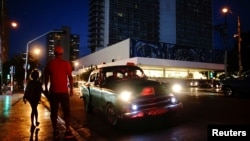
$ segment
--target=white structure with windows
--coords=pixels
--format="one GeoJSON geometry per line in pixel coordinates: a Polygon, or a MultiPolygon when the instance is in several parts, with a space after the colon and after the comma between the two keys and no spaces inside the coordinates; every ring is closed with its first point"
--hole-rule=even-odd
{"type": "Polygon", "coordinates": [[[150,58],[142,57],[134,57],[130,58],[130,50],[131,52],[130,45],[130,39],[128,39],[123,41],[105,48],[88,55],[77,60],[81,65],[85,67],[76,71],[75,73],[81,73],[85,70],[84,69],[92,66],[111,65],[124,65],[130,62],[141,67],[145,72],[148,77],[161,78],[187,78],[191,73],[192,78],[195,79],[206,79],[206,77],[202,76],[201,71],[220,71],[224,70],[224,65],[222,64],[207,63],[201,62],[184,61],[165,59],[150,58]]]}

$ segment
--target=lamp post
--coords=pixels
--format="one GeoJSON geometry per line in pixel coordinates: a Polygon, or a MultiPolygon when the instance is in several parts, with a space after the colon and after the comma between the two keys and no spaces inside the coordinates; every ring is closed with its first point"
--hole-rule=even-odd
{"type": "Polygon", "coordinates": [[[240,21],[240,17],[238,14],[237,21],[237,32],[238,36],[237,34],[238,40],[238,54],[239,68],[238,76],[240,76],[243,70],[242,62],[241,53],[241,26],[240,21]]]}
{"type": "Polygon", "coordinates": [[[224,14],[225,19],[224,24],[224,33],[223,31],[224,45],[225,50],[224,59],[224,69],[225,73],[224,71],[225,74],[225,78],[227,75],[227,39],[228,41],[227,37],[228,39],[227,30],[227,15],[229,11],[228,12],[228,8],[223,8],[222,11],[224,14]]]}
{"type": "Polygon", "coordinates": [[[29,48],[29,44],[38,39],[50,33],[55,32],[59,32],[60,33],[64,31],[49,31],[47,32],[46,32],[29,41],[28,43],[27,41],[26,50],[26,55],[24,69],[25,69],[24,80],[24,91],[26,88],[27,81],[27,77],[28,63],[28,56],[29,48]]]}
{"type": "MultiPolygon", "coordinates": [[[[241,28],[240,17],[238,13],[237,20],[237,32],[238,48],[238,63],[239,65],[238,76],[240,76],[243,70],[242,62],[241,51],[241,28]]],[[[225,15],[225,30],[226,30],[227,26],[227,14],[230,13],[234,16],[231,10],[227,8],[223,8],[222,11],[225,15]]],[[[226,31],[225,32],[225,50],[227,46],[227,36],[226,31]]]]}
{"type": "MultiPolygon", "coordinates": [[[[2,94],[3,78],[3,49],[4,41],[3,43],[4,37],[2,40],[2,36],[4,36],[3,29],[4,28],[5,28],[4,24],[5,26],[4,22],[3,22],[1,26],[0,41],[0,76],[1,74],[0,78],[1,76],[0,83],[0,94],[2,94]]],[[[13,22],[7,22],[7,26],[9,27],[9,23],[12,28],[16,28],[18,27],[18,23],[11,21],[13,22]]],[[[1,20],[4,21],[3,19],[1,20]]]]}

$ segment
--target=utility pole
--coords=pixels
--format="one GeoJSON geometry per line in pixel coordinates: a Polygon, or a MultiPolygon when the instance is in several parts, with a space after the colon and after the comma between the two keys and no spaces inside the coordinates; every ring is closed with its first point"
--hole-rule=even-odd
{"type": "Polygon", "coordinates": [[[243,70],[242,62],[241,53],[241,28],[240,21],[240,17],[238,14],[237,23],[237,31],[238,37],[237,35],[238,39],[238,54],[239,68],[238,76],[241,76],[241,74],[243,70]]]}

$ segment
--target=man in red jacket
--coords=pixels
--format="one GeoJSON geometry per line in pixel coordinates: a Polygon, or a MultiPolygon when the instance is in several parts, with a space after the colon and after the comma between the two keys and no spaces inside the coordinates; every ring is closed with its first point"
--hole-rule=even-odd
{"type": "Polygon", "coordinates": [[[69,127],[70,117],[70,109],[69,96],[73,96],[73,85],[72,68],[70,63],[69,62],[62,59],[62,56],[64,52],[63,48],[60,46],[55,46],[54,51],[55,59],[52,60],[48,62],[46,66],[44,71],[45,79],[45,91],[48,93],[49,97],[51,112],[51,116],[50,114],[52,124],[54,131],[54,136],[57,136],[59,133],[57,125],[58,107],[60,103],[61,105],[63,113],[66,129],[65,133],[65,137],[73,137],[69,127]],[[69,83],[69,88],[68,86],[69,83]]]}

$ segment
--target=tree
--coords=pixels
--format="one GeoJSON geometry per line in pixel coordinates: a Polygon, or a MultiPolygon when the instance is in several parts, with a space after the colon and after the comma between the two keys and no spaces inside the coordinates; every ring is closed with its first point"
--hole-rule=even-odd
{"type": "MultiPolygon", "coordinates": [[[[15,67],[14,80],[17,82],[18,88],[22,89],[23,87],[23,83],[25,70],[24,69],[25,61],[22,55],[23,54],[16,54],[9,60],[3,64],[3,82],[4,84],[8,84],[10,80],[9,79],[7,76],[10,74],[10,67],[13,66],[15,67]]],[[[30,69],[28,71],[28,77],[31,71],[32,70],[39,67],[40,65],[39,61],[30,55],[29,54],[29,59],[28,64],[30,64],[30,69]]]]}

